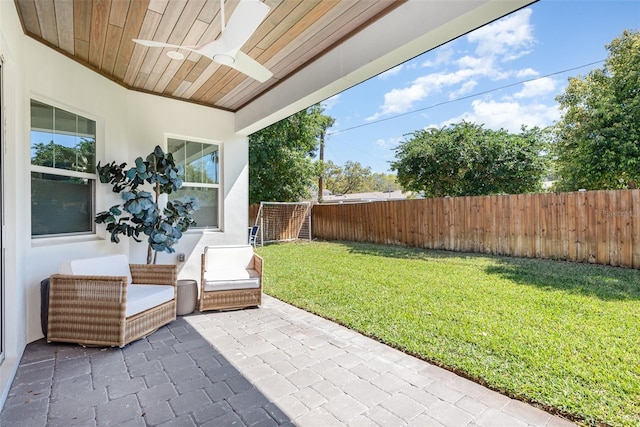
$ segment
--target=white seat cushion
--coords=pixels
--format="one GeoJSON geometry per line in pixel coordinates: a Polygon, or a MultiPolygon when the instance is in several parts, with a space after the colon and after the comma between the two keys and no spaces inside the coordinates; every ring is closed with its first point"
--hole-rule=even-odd
{"type": "Polygon", "coordinates": [[[77,259],[65,262],[60,266],[59,271],[61,274],[74,275],[104,276],[127,276],[128,284],[132,284],[132,279],[128,260],[126,255],[119,254],[92,258],[77,259]]]}
{"type": "Polygon", "coordinates": [[[167,285],[137,285],[135,284],[127,286],[126,318],[147,310],[172,300],[174,297],[174,287],[167,285]]]}
{"type": "Polygon", "coordinates": [[[232,290],[247,289],[256,289],[260,287],[260,276],[257,270],[250,269],[235,269],[231,270],[206,271],[204,275],[204,279],[203,288],[205,292],[210,291],[232,290]]]}

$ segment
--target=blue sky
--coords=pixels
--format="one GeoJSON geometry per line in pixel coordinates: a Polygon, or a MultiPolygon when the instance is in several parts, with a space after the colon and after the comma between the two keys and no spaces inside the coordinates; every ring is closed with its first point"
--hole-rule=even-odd
{"type": "Polygon", "coordinates": [[[602,67],[602,63],[581,67],[607,58],[605,45],[621,34],[624,29],[640,29],[640,0],[608,1],[573,0],[540,0],[539,2],[407,62],[325,101],[325,113],[337,119],[335,125],[329,129],[325,144],[325,161],[330,160],[341,166],[350,160],[372,168],[373,172],[391,173],[389,162],[394,159],[394,149],[407,133],[432,126],[440,127],[465,120],[483,124],[487,128],[518,132],[521,126],[548,126],[561,116],[554,98],[565,90],[568,77],[588,74],[590,69],[602,67]],[[563,73],[556,73],[577,67],[581,68],[563,73]]]}

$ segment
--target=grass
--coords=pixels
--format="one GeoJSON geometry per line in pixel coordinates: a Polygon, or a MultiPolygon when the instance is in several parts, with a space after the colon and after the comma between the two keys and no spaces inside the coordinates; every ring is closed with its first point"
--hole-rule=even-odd
{"type": "Polygon", "coordinates": [[[523,259],[466,254],[367,244],[315,242],[271,245],[257,249],[265,261],[264,289],[266,293],[376,338],[392,346],[468,376],[508,395],[553,409],[589,425],[640,426],[640,273],[636,270],[530,259],[523,259]]]}

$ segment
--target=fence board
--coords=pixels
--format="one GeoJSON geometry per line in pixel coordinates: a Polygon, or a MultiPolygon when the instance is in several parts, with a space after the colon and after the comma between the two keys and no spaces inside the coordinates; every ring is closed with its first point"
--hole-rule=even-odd
{"type": "Polygon", "coordinates": [[[596,262],[599,264],[608,264],[610,259],[609,244],[609,235],[608,231],[609,223],[605,215],[606,210],[608,207],[608,200],[606,191],[601,190],[596,192],[596,236],[597,240],[596,255],[596,262]]]}
{"type": "Polygon", "coordinates": [[[620,203],[619,207],[623,215],[617,236],[618,244],[620,248],[620,265],[627,267],[631,267],[633,263],[632,246],[631,242],[633,213],[632,206],[632,196],[631,192],[625,192],[620,194],[619,203],[620,203]]]}
{"type": "Polygon", "coordinates": [[[509,248],[509,243],[510,239],[509,235],[510,223],[510,214],[509,197],[503,195],[497,196],[498,218],[499,239],[498,244],[498,254],[505,255],[510,253],[509,248]]]}
{"type": "Polygon", "coordinates": [[[566,215],[564,227],[567,233],[567,252],[566,259],[577,259],[577,247],[578,243],[577,232],[578,229],[577,224],[578,220],[577,215],[578,214],[577,209],[578,198],[567,195],[566,200],[566,206],[565,215],[566,215]],[[576,219],[573,221],[569,221],[569,217],[576,219]]]}
{"type": "MultiPolygon", "coordinates": [[[[506,196],[475,196],[350,204],[322,204],[313,206],[313,237],[330,240],[347,240],[437,249],[528,257],[563,259],[574,261],[624,266],[640,269],[640,190],[603,190],[585,192],[530,194],[506,196]]],[[[253,223],[258,208],[249,207],[249,223],[253,223]]]]}
{"type": "Polygon", "coordinates": [[[607,207],[608,211],[606,215],[603,211],[604,220],[608,222],[609,259],[610,265],[618,266],[620,265],[621,247],[618,240],[619,233],[621,232],[621,225],[624,219],[622,216],[624,214],[621,205],[621,197],[611,198],[607,193],[608,202],[607,207]]]}
{"type": "Polygon", "coordinates": [[[559,258],[565,260],[569,258],[569,240],[571,239],[571,235],[568,224],[568,215],[567,211],[568,207],[568,197],[566,193],[558,193],[559,208],[557,217],[558,223],[558,237],[560,248],[559,258]]]}
{"type": "Polygon", "coordinates": [[[631,196],[631,234],[630,232],[631,240],[631,266],[634,268],[640,268],[640,244],[637,243],[640,242],[640,190],[630,190],[631,196]]]}

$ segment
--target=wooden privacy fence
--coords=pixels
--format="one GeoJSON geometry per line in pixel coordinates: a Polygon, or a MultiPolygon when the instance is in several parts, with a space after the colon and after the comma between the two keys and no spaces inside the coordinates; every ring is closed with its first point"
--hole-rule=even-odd
{"type": "Polygon", "coordinates": [[[249,220],[248,226],[252,226],[255,224],[258,214],[260,206],[260,204],[251,204],[253,205],[249,205],[249,209],[248,222],[249,220]]]}
{"type": "Polygon", "coordinates": [[[444,198],[314,206],[312,227],[314,238],[377,243],[466,252],[473,252],[524,257],[547,258],[640,268],[640,189],[599,191],[444,198]]]}

